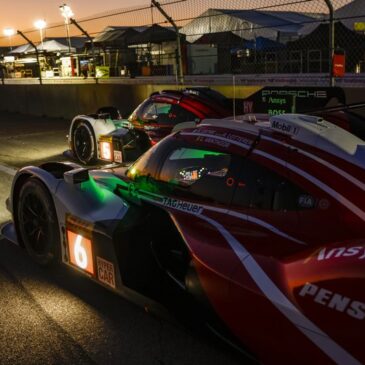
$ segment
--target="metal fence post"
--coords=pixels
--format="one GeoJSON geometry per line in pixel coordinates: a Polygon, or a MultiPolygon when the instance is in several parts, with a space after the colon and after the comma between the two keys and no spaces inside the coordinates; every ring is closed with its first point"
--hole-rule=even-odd
{"type": "Polygon", "coordinates": [[[325,0],[325,2],[329,10],[329,52],[330,60],[329,65],[330,71],[329,69],[330,86],[335,86],[335,80],[333,76],[333,60],[335,41],[335,35],[334,14],[334,9],[331,0],[325,0]]]}
{"type": "Polygon", "coordinates": [[[174,28],[176,33],[177,39],[177,69],[178,81],[180,85],[184,85],[184,79],[182,62],[181,47],[180,37],[179,30],[176,24],[173,19],[169,16],[161,6],[160,3],[155,0],[151,0],[151,2],[160,12],[174,28]]]}
{"type": "Polygon", "coordinates": [[[89,34],[75,19],[71,18],[70,17],[70,22],[76,26],[82,33],[82,34],[86,36],[90,42],[93,60],[94,72],[94,76],[96,83],[98,83],[96,75],[96,67],[95,50],[94,43],[92,38],[89,34]]]}
{"type": "Polygon", "coordinates": [[[42,84],[42,77],[40,64],[39,59],[39,53],[37,48],[33,42],[26,36],[22,32],[18,30],[17,33],[18,34],[23,38],[34,48],[36,55],[37,62],[39,70],[39,80],[41,86],[42,84]]]}

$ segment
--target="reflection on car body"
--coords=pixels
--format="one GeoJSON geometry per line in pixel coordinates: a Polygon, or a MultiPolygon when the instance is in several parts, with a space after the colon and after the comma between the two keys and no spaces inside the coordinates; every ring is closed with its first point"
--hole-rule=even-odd
{"type": "Polygon", "coordinates": [[[198,323],[209,323],[210,328],[228,342],[245,348],[264,364],[297,364],[320,363],[360,364],[365,361],[362,340],[365,315],[364,266],[358,255],[365,247],[364,229],[365,209],[364,187],[365,179],[364,141],[335,125],[315,116],[289,114],[268,119],[241,121],[212,119],[192,128],[180,129],[149,149],[133,165],[92,170],[69,164],[49,164],[21,169],[14,178],[9,206],[13,214],[13,225],[6,226],[2,233],[10,239],[17,240],[39,264],[50,264],[57,259],[119,294],[134,298],[152,307],[161,302],[170,311],[181,313],[198,323]],[[225,146],[217,144],[216,139],[225,142],[225,146]],[[34,219],[34,212],[43,219],[34,219]]]}

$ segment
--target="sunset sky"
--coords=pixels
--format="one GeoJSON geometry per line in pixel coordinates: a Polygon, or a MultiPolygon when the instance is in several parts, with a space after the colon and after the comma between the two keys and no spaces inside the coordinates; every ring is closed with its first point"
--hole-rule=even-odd
{"type": "Polygon", "coordinates": [[[147,4],[151,4],[149,0],[65,0],[15,0],[11,1],[1,1],[0,29],[2,34],[2,30],[6,27],[11,27],[17,29],[28,29],[33,28],[34,21],[38,19],[45,19],[49,24],[62,21],[59,9],[59,6],[66,2],[72,9],[75,14],[75,18],[83,18],[94,14],[122,8],[147,4]]]}
{"type": "MultiPolygon", "coordinates": [[[[9,46],[9,39],[3,35],[4,28],[10,28],[21,31],[35,29],[34,22],[39,19],[43,19],[47,22],[47,26],[54,24],[62,24],[63,20],[59,8],[59,6],[65,3],[71,7],[75,15],[75,19],[78,20],[97,14],[108,12],[112,12],[116,9],[123,9],[137,6],[150,5],[150,0],[15,0],[11,1],[1,1],[0,28],[0,46],[9,46]]],[[[83,24],[89,33],[98,32],[107,25],[115,25],[115,23],[126,23],[126,16],[122,19],[115,18],[113,19],[105,19],[100,22],[83,24]]],[[[63,27],[55,29],[46,29],[44,36],[52,37],[57,36],[65,36],[63,27]]],[[[10,40],[10,44],[14,46],[24,44],[24,40],[19,36],[14,35],[10,40]]],[[[28,36],[35,42],[39,42],[39,37],[38,33],[29,33],[28,36]]],[[[80,35],[80,33],[75,27],[71,26],[70,31],[71,35],[80,35]]]]}
{"type": "MultiPolygon", "coordinates": [[[[40,43],[41,35],[34,25],[35,20],[43,19],[47,22],[47,26],[43,33],[43,38],[66,37],[66,32],[59,6],[66,2],[72,9],[75,15],[74,17],[91,36],[95,36],[107,26],[150,26],[153,22],[162,24],[165,20],[157,10],[150,11],[149,6],[152,0],[15,0],[1,1],[0,25],[0,46],[4,47],[17,46],[26,42],[19,34],[9,37],[4,36],[3,30],[8,27],[16,30],[27,31],[27,35],[34,43],[40,43]],[[120,11],[133,7],[140,8],[144,6],[148,9],[130,12],[120,11]],[[107,16],[100,17],[100,13],[107,16]]],[[[325,1],[321,0],[315,0],[306,2],[298,1],[298,5],[290,4],[292,0],[198,0],[171,1],[171,6],[166,6],[166,10],[173,19],[181,26],[205,11],[209,7],[220,8],[243,9],[263,8],[267,10],[286,10],[313,13],[326,11],[325,1]]],[[[69,26],[70,36],[80,36],[81,32],[73,25],[69,26]]],[[[335,8],[345,5],[351,0],[332,0],[335,8]]],[[[169,3],[162,0],[161,3],[169,3]]]]}

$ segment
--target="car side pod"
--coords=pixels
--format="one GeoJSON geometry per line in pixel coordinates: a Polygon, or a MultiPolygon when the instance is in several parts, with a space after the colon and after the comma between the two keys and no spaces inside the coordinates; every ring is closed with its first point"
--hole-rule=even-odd
{"type": "Polygon", "coordinates": [[[72,185],[77,184],[88,181],[90,177],[89,178],[89,173],[88,169],[82,167],[72,170],[68,171],[63,174],[65,183],[72,184],[72,185]]]}

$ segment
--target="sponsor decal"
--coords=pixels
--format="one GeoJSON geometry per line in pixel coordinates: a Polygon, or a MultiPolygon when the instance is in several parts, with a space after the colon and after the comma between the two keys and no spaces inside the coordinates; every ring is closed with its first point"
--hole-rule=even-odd
{"type": "Polygon", "coordinates": [[[248,114],[253,113],[253,105],[254,105],[253,101],[244,101],[243,104],[244,114],[248,114]]]}
{"type": "Polygon", "coordinates": [[[268,101],[270,104],[283,105],[287,103],[287,100],[284,98],[277,98],[269,97],[269,100],[268,101]]]}
{"type": "Polygon", "coordinates": [[[206,129],[198,128],[200,129],[195,129],[190,133],[200,135],[204,134],[205,135],[210,135],[213,140],[215,138],[214,137],[227,139],[225,140],[229,141],[236,142],[250,146],[252,144],[252,140],[243,137],[239,135],[233,134],[229,132],[218,132],[215,130],[206,129]]]}
{"type": "Polygon", "coordinates": [[[315,199],[313,196],[304,194],[302,195],[300,195],[298,201],[298,205],[303,208],[313,208],[315,205],[315,199]]]}
{"type": "Polygon", "coordinates": [[[319,252],[317,258],[318,261],[333,259],[352,257],[359,258],[357,259],[364,260],[365,258],[365,247],[361,246],[354,246],[353,247],[349,247],[327,248],[322,248],[319,252]]]}
{"type": "Polygon", "coordinates": [[[355,319],[362,320],[365,318],[365,303],[361,302],[323,288],[318,287],[318,286],[311,283],[307,283],[300,289],[299,295],[303,297],[312,297],[314,302],[336,311],[342,312],[355,319]]]}
{"type": "Polygon", "coordinates": [[[122,159],[122,151],[114,150],[114,161],[116,162],[121,163],[123,162],[122,159]]]}
{"type": "Polygon", "coordinates": [[[272,116],[278,115],[285,114],[288,112],[284,109],[268,109],[268,113],[271,117],[272,116]]]}
{"type": "Polygon", "coordinates": [[[173,199],[168,197],[164,197],[162,202],[164,206],[176,209],[182,211],[189,212],[197,214],[199,214],[203,211],[203,207],[199,205],[192,203],[176,199],[173,199]]]}
{"type": "Polygon", "coordinates": [[[262,97],[287,96],[294,96],[300,98],[318,98],[322,99],[323,98],[327,98],[327,91],[325,90],[318,90],[314,91],[304,90],[275,90],[265,89],[267,90],[262,90],[262,94],[261,92],[262,97]]]}
{"type": "Polygon", "coordinates": [[[291,135],[295,135],[299,132],[299,128],[292,125],[283,121],[275,120],[274,118],[271,123],[271,128],[275,129],[283,133],[289,134],[291,135]]]}
{"type": "Polygon", "coordinates": [[[239,259],[243,266],[265,296],[294,326],[316,346],[321,350],[336,364],[357,365],[361,363],[331,338],[328,334],[321,330],[318,326],[305,316],[303,312],[287,298],[283,292],[276,285],[245,248],[243,243],[236,240],[231,233],[226,230],[221,224],[208,217],[201,215],[200,217],[217,228],[217,231],[221,233],[235,253],[239,259]]]}
{"type": "Polygon", "coordinates": [[[224,141],[209,137],[205,137],[207,138],[203,138],[203,142],[212,144],[217,145],[224,148],[229,148],[230,144],[229,142],[224,141]]]}
{"type": "Polygon", "coordinates": [[[330,204],[329,200],[327,199],[320,199],[320,200],[318,205],[320,209],[325,210],[329,208],[330,204]]]}
{"type": "Polygon", "coordinates": [[[102,258],[97,256],[97,266],[98,280],[103,283],[113,288],[115,288],[116,287],[115,282],[115,274],[114,267],[113,263],[106,260],[102,258]]]}

